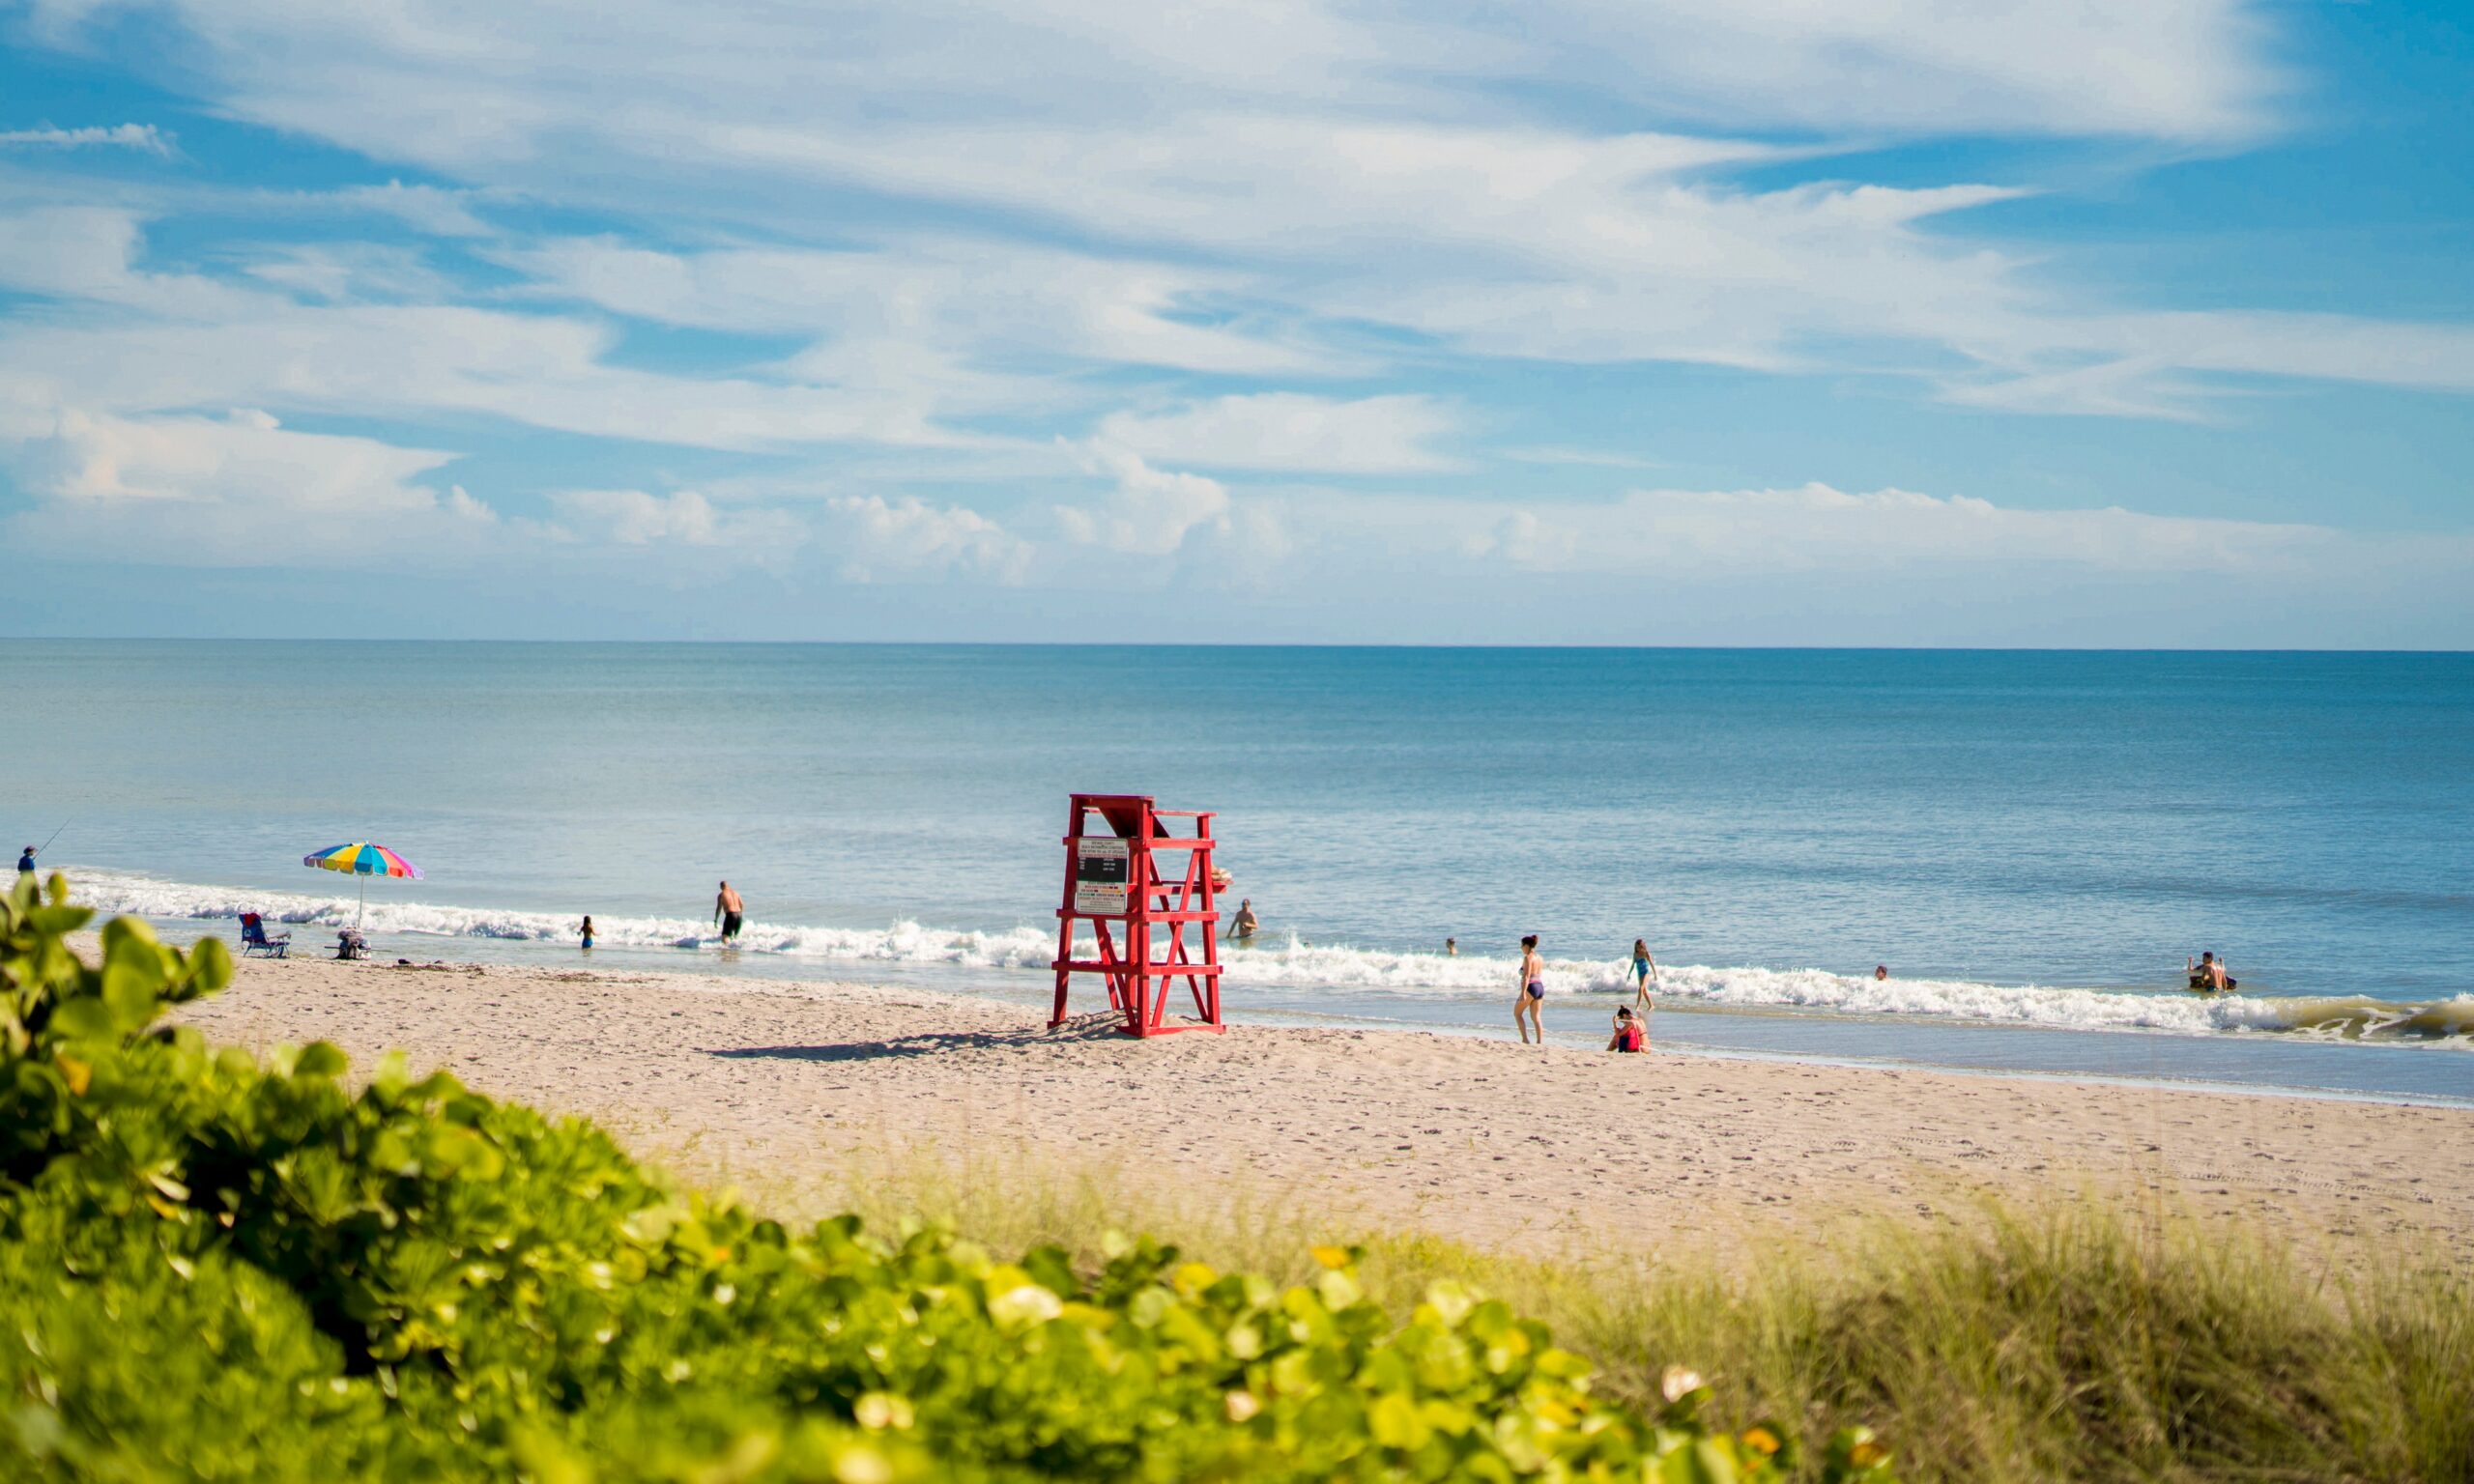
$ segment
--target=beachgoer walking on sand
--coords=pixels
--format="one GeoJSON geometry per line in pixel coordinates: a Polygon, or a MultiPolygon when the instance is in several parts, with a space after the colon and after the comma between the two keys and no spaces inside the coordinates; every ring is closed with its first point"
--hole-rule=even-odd
{"type": "Polygon", "coordinates": [[[591,917],[586,914],[581,924],[581,947],[585,950],[589,950],[593,946],[594,928],[591,917]]]}
{"type": "Polygon", "coordinates": [[[36,870],[37,847],[31,844],[24,846],[17,864],[17,871],[21,874],[32,874],[36,870]]]}
{"type": "Polygon", "coordinates": [[[1259,922],[1251,905],[1251,899],[1241,899],[1241,905],[1232,922],[1231,935],[1233,940],[1240,941],[1251,939],[1258,929],[1259,922]]]}
{"type": "Polygon", "coordinates": [[[1607,1050],[1627,1053],[1637,1053],[1647,1049],[1646,1034],[1642,1021],[1634,1015],[1629,1007],[1619,1007],[1615,1013],[1613,1035],[1608,1044],[1607,1050]]]}
{"type": "Polygon", "coordinates": [[[1544,1045],[1541,1013],[1544,985],[1542,977],[1542,961],[1538,953],[1539,937],[1534,933],[1521,938],[1522,954],[1514,1013],[1515,1024],[1524,1045],[1530,1042],[1532,1026],[1536,1028],[1538,1044],[1544,1045]]]}
{"type": "Polygon", "coordinates": [[[1656,967],[1644,939],[1636,938],[1631,954],[1631,971],[1636,981],[1636,1006],[1643,1012],[1654,1010],[1654,1005],[1647,987],[1656,976],[1656,967]]]}
{"type": "Polygon", "coordinates": [[[734,942],[739,933],[743,924],[744,904],[741,896],[725,880],[720,883],[715,908],[715,917],[720,926],[720,939],[725,945],[734,942]]]}

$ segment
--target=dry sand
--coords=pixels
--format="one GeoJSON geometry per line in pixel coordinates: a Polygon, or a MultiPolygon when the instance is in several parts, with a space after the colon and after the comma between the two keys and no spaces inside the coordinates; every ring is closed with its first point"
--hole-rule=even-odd
{"type": "Polygon", "coordinates": [[[226,994],[182,1013],[216,1040],[252,1046],[331,1040],[361,1063],[400,1046],[417,1070],[444,1065],[478,1090],[604,1121],[635,1149],[696,1179],[742,1184],[794,1208],[828,1205],[856,1160],[918,1145],[964,1153],[975,1171],[1098,1171],[1124,1187],[1282,1203],[1310,1217],[1414,1228],[1486,1245],[1513,1241],[1535,1254],[1742,1241],[1860,1213],[1964,1214],[1975,1193],[2134,1199],[2151,1191],[2206,1217],[2252,1217],[2300,1244],[2389,1238],[2432,1256],[2474,1254],[2474,1110],[1670,1055],[1632,1057],[1419,1033],[1252,1028],[1136,1042],[1083,1020],[1050,1033],[1020,1006],[890,987],[611,971],[248,960],[226,994]]]}

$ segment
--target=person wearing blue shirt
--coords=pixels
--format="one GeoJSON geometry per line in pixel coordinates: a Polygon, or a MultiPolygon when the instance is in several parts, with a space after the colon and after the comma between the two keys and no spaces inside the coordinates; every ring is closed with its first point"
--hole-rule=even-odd
{"type": "Polygon", "coordinates": [[[16,869],[20,874],[30,874],[35,871],[37,847],[30,844],[23,847],[16,869]]]}

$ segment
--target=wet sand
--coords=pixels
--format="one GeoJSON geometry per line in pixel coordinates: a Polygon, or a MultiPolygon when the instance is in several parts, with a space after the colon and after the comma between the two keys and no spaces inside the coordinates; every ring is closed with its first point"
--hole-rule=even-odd
{"type": "Polygon", "coordinates": [[[229,991],[181,1013],[214,1039],[255,1047],[331,1040],[361,1063],[400,1046],[417,1069],[444,1066],[482,1092],[603,1120],[638,1152],[697,1180],[742,1184],[801,1214],[821,1214],[856,1163],[912,1149],[955,1151],[976,1170],[1083,1172],[1197,1199],[1268,1200],[1338,1224],[1376,1223],[1538,1253],[1731,1245],[1878,1213],[1963,1220],[1980,1195],[2140,1201],[2152,1195],[2204,1218],[2245,1218],[2314,1250],[2377,1240],[2438,1258],[2474,1256],[2474,1110],[1663,1054],[1634,1057],[1410,1032],[1253,1028],[1131,1042],[1090,1016],[1051,1032],[1019,1006],[889,986],[454,964],[409,966],[307,959],[245,961],[229,991]]]}

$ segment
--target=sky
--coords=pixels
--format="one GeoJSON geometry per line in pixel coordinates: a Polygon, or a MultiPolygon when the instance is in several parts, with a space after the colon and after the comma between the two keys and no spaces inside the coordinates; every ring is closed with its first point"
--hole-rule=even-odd
{"type": "Polygon", "coordinates": [[[105,636],[2474,648],[2474,16],[2460,4],[1922,0],[1244,0],[1240,3],[551,0],[0,0],[0,634],[105,636]]]}

